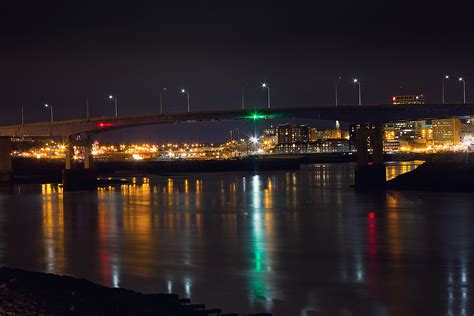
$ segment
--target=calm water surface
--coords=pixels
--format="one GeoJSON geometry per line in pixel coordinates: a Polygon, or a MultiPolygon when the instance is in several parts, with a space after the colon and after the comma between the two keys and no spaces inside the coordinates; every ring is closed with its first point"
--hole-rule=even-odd
{"type": "MultiPolygon", "coordinates": [[[[473,309],[474,196],[470,194],[401,192],[361,193],[348,187],[353,181],[353,166],[349,164],[308,165],[299,171],[252,174],[248,173],[197,174],[167,177],[136,177],[133,184],[105,187],[92,192],[63,193],[57,185],[16,185],[12,192],[0,192],[0,264],[28,269],[83,277],[108,286],[124,287],[146,292],[164,292],[177,293],[209,307],[220,307],[229,312],[270,312],[279,315],[472,315],[473,309]]],[[[414,168],[414,164],[390,164],[388,177],[414,168]]]]}

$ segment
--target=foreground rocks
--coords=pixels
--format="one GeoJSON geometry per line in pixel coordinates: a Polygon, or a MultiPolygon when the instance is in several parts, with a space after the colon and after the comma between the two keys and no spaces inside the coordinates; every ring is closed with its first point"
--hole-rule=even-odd
{"type": "Polygon", "coordinates": [[[3,267],[0,271],[0,315],[161,315],[165,316],[172,315],[178,316],[185,315],[222,315],[220,309],[206,310],[204,305],[198,304],[190,304],[190,300],[184,299],[180,300],[176,294],[144,294],[124,289],[109,288],[95,284],[84,279],[77,279],[72,277],[33,272],[3,267]]]}

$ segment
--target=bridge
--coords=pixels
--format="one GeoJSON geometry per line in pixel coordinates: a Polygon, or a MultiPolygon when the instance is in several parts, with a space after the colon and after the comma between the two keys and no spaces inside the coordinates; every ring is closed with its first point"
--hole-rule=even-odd
{"type": "Polygon", "coordinates": [[[35,123],[20,125],[0,126],[0,136],[7,137],[70,137],[78,135],[89,136],[114,130],[147,125],[178,123],[191,123],[219,121],[289,119],[312,119],[337,121],[352,123],[384,123],[396,121],[457,117],[474,115],[474,104],[428,104],[424,105],[378,105],[344,106],[295,107],[279,108],[224,110],[138,115],[117,116],[35,123]]]}
{"type": "Polygon", "coordinates": [[[339,121],[359,124],[356,143],[358,168],[356,174],[356,185],[363,186],[377,186],[385,181],[385,168],[383,164],[383,133],[382,124],[395,121],[437,119],[456,117],[474,116],[474,104],[436,104],[414,105],[383,105],[296,107],[253,109],[223,110],[157,114],[117,116],[12,125],[8,126],[0,126],[0,182],[10,182],[12,170],[11,161],[11,146],[10,137],[35,137],[68,138],[66,154],[65,171],[63,175],[63,183],[65,188],[87,183],[95,183],[96,177],[93,171],[92,147],[91,136],[109,131],[140,126],[177,123],[191,123],[221,121],[251,120],[294,119],[310,119],[339,121]],[[73,146],[82,146],[84,150],[84,170],[75,170],[72,163],[73,151],[73,146]],[[369,164],[368,143],[372,145],[372,164],[369,164]]]}

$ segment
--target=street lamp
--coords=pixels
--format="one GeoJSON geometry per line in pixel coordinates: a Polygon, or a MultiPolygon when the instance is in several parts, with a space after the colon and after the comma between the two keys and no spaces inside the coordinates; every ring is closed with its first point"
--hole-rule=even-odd
{"type": "Polygon", "coordinates": [[[187,111],[189,114],[190,110],[190,102],[189,91],[187,91],[187,90],[183,88],[182,90],[181,88],[181,93],[186,95],[187,99],[187,111]]]}
{"type": "Polygon", "coordinates": [[[118,104],[117,97],[113,96],[114,95],[110,95],[107,97],[111,100],[114,100],[115,106],[115,115],[117,118],[118,114],[118,104]]]}
{"type": "Polygon", "coordinates": [[[460,83],[461,82],[463,86],[463,102],[465,105],[466,101],[466,83],[463,77],[459,77],[458,79],[460,83]]]}
{"type": "Polygon", "coordinates": [[[445,80],[447,80],[451,77],[448,75],[444,75],[442,82],[442,103],[445,104],[445,80]]]}
{"type": "Polygon", "coordinates": [[[358,85],[358,93],[359,105],[362,105],[361,93],[361,89],[360,80],[356,78],[354,78],[353,81],[353,83],[358,85]]]}
{"type": "Polygon", "coordinates": [[[89,100],[90,99],[86,98],[86,115],[88,122],[90,118],[90,113],[89,100]]]}
{"type": "MultiPolygon", "coordinates": [[[[338,107],[338,81],[342,79],[342,78],[340,75],[335,81],[335,106],[338,107]]],[[[338,120],[336,120],[336,130],[339,130],[339,127],[340,125],[338,120]]]]}
{"type": "Polygon", "coordinates": [[[45,109],[46,108],[50,108],[50,120],[52,124],[54,120],[53,107],[53,106],[49,104],[44,104],[45,109]]]}
{"type": "Polygon", "coordinates": [[[165,113],[163,111],[163,95],[165,91],[166,93],[167,89],[168,88],[162,88],[162,90],[160,92],[160,114],[161,114],[165,113]]]}
{"type": "Polygon", "coordinates": [[[24,107],[22,104],[21,109],[21,123],[23,127],[24,124],[24,107]]]}
{"type": "Polygon", "coordinates": [[[335,105],[337,108],[338,104],[338,81],[342,79],[343,78],[339,76],[334,82],[335,84],[335,105]]]}
{"type": "Polygon", "coordinates": [[[261,85],[262,88],[266,88],[267,90],[267,107],[269,108],[271,107],[270,96],[270,88],[269,84],[268,84],[264,82],[264,83],[261,84],[261,85]]]}

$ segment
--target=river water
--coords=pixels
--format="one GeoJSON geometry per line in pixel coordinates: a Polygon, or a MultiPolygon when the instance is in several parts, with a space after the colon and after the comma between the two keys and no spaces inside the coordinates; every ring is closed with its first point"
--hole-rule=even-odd
{"type": "MultiPolygon", "coordinates": [[[[353,164],[322,164],[305,166],[300,171],[249,173],[209,173],[163,177],[156,176],[132,178],[133,183],[100,188],[96,191],[66,193],[57,185],[18,185],[10,192],[0,192],[0,264],[32,270],[83,277],[103,285],[128,288],[145,292],[176,293],[197,303],[204,303],[210,308],[219,307],[228,312],[270,312],[277,315],[472,315],[473,309],[474,195],[461,193],[398,192],[355,192],[350,186],[353,182],[353,164]]],[[[387,178],[414,168],[418,163],[389,164],[387,178]]]]}

